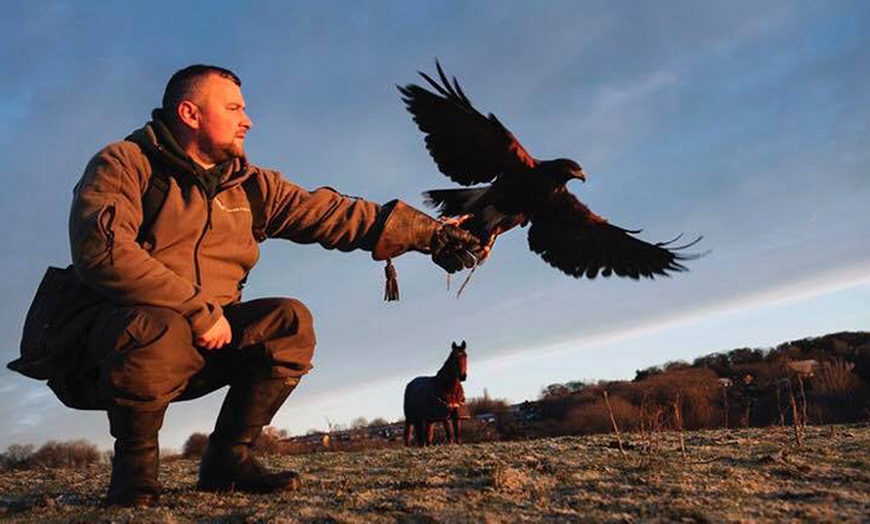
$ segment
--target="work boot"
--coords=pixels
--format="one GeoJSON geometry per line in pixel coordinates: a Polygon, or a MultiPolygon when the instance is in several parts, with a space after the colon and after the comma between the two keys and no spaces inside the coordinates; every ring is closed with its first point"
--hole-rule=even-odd
{"type": "Polygon", "coordinates": [[[158,479],[159,455],[158,432],[162,426],[165,408],[151,412],[136,412],[127,407],[113,406],[108,411],[111,434],[115,439],[111,479],[106,501],[107,505],[136,506],[149,506],[158,503],[161,486],[158,479]]]}
{"type": "Polygon", "coordinates": [[[251,493],[265,493],[297,489],[300,483],[299,475],[292,471],[272,472],[255,459],[252,449],[264,426],[268,425],[277,411],[298,383],[298,379],[277,379],[245,378],[241,382],[231,385],[223,404],[200,465],[198,489],[212,492],[233,490],[251,493]]]}

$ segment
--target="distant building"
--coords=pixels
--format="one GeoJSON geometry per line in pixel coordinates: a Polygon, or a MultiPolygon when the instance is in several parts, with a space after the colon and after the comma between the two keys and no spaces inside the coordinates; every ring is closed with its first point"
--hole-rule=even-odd
{"type": "Polygon", "coordinates": [[[804,378],[812,377],[819,364],[815,359],[804,360],[787,362],[786,367],[791,371],[804,378]]]}
{"type": "Polygon", "coordinates": [[[524,424],[534,422],[540,419],[540,404],[536,401],[524,401],[524,402],[510,406],[511,412],[517,422],[524,424]]]}

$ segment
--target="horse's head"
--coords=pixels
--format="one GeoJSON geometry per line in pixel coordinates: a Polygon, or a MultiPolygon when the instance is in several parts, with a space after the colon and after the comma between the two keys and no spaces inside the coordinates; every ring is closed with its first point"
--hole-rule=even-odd
{"type": "Polygon", "coordinates": [[[465,381],[467,377],[467,362],[466,343],[463,339],[461,345],[457,345],[454,341],[452,344],[452,349],[451,354],[448,360],[455,371],[456,375],[455,376],[461,381],[465,381]]]}

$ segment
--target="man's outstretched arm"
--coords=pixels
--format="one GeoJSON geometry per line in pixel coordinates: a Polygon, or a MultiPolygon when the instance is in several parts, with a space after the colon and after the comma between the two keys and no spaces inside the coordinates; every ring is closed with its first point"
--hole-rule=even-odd
{"type": "Polygon", "coordinates": [[[431,255],[434,262],[450,273],[472,266],[483,253],[477,238],[456,226],[445,224],[398,200],[393,200],[383,206],[363,199],[345,196],[329,188],[320,188],[310,192],[288,181],[276,172],[263,170],[259,173],[266,211],[266,237],[286,239],[301,243],[317,243],[326,248],[347,251],[358,249],[370,251],[375,260],[386,260],[412,250],[431,255]]]}

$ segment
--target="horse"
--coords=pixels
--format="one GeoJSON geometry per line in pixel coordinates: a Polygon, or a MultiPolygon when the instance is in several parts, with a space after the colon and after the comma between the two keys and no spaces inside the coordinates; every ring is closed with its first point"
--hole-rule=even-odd
{"type": "Polygon", "coordinates": [[[460,346],[453,342],[450,355],[434,377],[430,376],[416,377],[407,384],[404,395],[404,412],[405,418],[404,441],[406,446],[412,446],[412,427],[418,446],[431,446],[434,441],[434,422],[443,422],[448,443],[461,444],[461,419],[470,417],[465,402],[464,391],[461,382],[466,380],[467,366],[466,342],[463,340],[460,346]]]}

